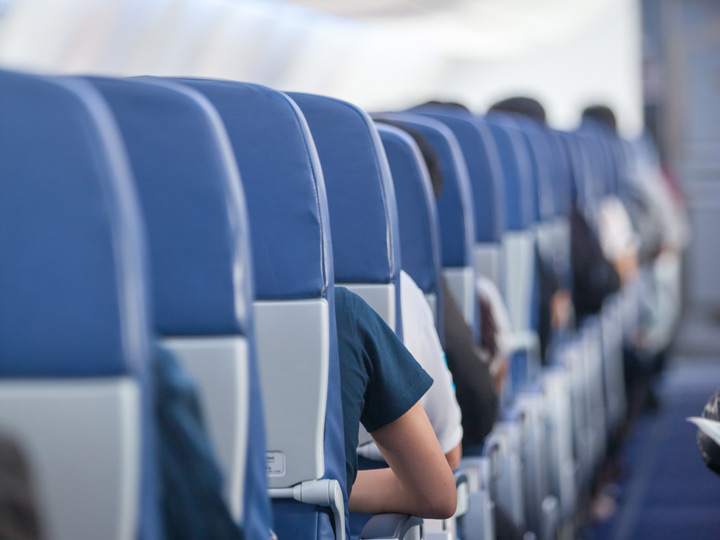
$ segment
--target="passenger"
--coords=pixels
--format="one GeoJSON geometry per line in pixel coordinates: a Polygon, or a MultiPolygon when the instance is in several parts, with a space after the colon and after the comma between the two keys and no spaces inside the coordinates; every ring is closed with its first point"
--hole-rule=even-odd
{"type": "MultiPolygon", "coordinates": [[[[698,445],[704,462],[709,469],[720,476],[720,445],[701,429],[699,429],[697,436],[698,445]]],[[[702,417],[716,422],[720,422],[720,391],[716,391],[708,401],[703,410],[702,417]]]]}
{"type": "Polygon", "coordinates": [[[37,512],[36,500],[33,491],[32,480],[27,462],[20,447],[13,440],[0,433],[0,539],[25,540],[40,540],[43,536],[37,512]]]}
{"type": "MultiPolygon", "coordinates": [[[[639,146],[635,145],[621,172],[619,191],[620,200],[628,218],[622,218],[623,223],[629,221],[635,232],[634,257],[619,257],[616,266],[621,277],[625,272],[631,280],[636,277],[639,298],[636,331],[625,344],[626,389],[628,396],[629,420],[634,419],[644,408],[653,411],[659,408],[660,402],[654,386],[662,372],[672,338],[675,333],[681,310],[681,288],[680,270],[683,251],[689,237],[689,229],[684,209],[657,161],[653,159],[650,141],[646,141],[639,146]]],[[[604,130],[612,143],[622,145],[617,136],[617,124],[613,111],[604,105],[587,107],[583,112],[583,120],[593,122],[604,130]]],[[[613,235],[622,236],[622,231],[613,231],[613,235]]],[[[604,217],[601,211],[601,227],[604,217]]],[[[615,218],[616,226],[621,221],[615,218]]],[[[605,217],[606,222],[613,218],[605,217]]]]}
{"type": "Polygon", "coordinates": [[[621,279],[614,265],[605,256],[598,237],[580,210],[574,207],[571,214],[571,247],[573,286],[572,298],[576,319],[578,324],[587,317],[599,313],[606,298],[620,289],[621,279]]]}
{"type": "MultiPolygon", "coordinates": [[[[408,274],[401,271],[401,308],[403,315],[403,343],[420,365],[434,380],[433,384],[420,400],[451,469],[458,469],[462,455],[463,430],[461,424],[461,414],[453,386],[453,380],[446,363],[445,356],[436,331],[433,314],[424,294],[408,274]]],[[[372,460],[383,460],[374,442],[358,447],[358,454],[372,460]]]]}
{"type": "MultiPolygon", "coordinates": [[[[491,297],[481,294],[479,299],[481,328],[481,346],[477,346],[472,329],[468,325],[460,307],[443,276],[443,326],[445,337],[445,351],[447,364],[455,382],[456,397],[462,413],[463,451],[471,455],[481,454],[485,439],[492,430],[498,415],[498,396],[502,391],[508,371],[508,363],[503,344],[504,340],[503,329],[510,326],[503,326],[504,306],[498,292],[496,297],[503,309],[496,312],[491,297]]],[[[443,177],[437,156],[422,134],[399,123],[382,120],[406,132],[417,142],[428,169],[435,198],[439,197],[443,184],[443,177]]],[[[520,540],[523,536],[505,510],[495,504],[495,520],[496,536],[498,540],[520,540]]],[[[430,103],[468,111],[462,104],[435,101],[430,103]]]]}
{"type": "MultiPolygon", "coordinates": [[[[540,342],[542,358],[546,360],[546,351],[551,339],[552,334],[567,327],[572,318],[572,295],[555,270],[555,265],[550,261],[546,260],[544,255],[536,250],[536,256],[540,291],[539,304],[538,335],[540,342]]],[[[537,100],[522,96],[518,96],[505,99],[496,103],[490,108],[490,112],[496,112],[517,114],[534,120],[544,127],[547,123],[545,108],[537,100]]]]}
{"type": "MultiPolygon", "coordinates": [[[[491,345],[500,341],[495,333],[490,327],[482,329],[482,350],[476,343],[473,332],[467,324],[461,309],[449,288],[444,278],[442,278],[443,294],[443,326],[445,337],[445,353],[447,365],[453,377],[457,401],[461,411],[463,434],[463,452],[480,452],[485,439],[492,429],[497,416],[498,396],[507,373],[507,362],[500,359],[493,367],[493,376],[488,360],[496,357],[496,352],[491,345]]],[[[422,134],[397,122],[382,120],[382,122],[392,125],[408,133],[417,143],[428,169],[434,194],[437,199],[442,189],[443,179],[437,156],[422,134]]],[[[497,318],[486,312],[481,312],[481,324],[497,318]]],[[[466,110],[460,103],[448,105],[466,110]]],[[[481,303],[481,309],[488,308],[487,304],[481,303]]]]}
{"type": "MultiPolygon", "coordinates": [[[[550,265],[544,263],[543,258],[539,256],[540,302],[540,341],[546,344],[549,338],[547,334],[551,329],[558,330],[567,325],[573,314],[578,322],[588,316],[599,312],[605,298],[620,289],[620,275],[613,261],[606,257],[600,240],[580,209],[574,206],[570,214],[571,244],[572,291],[567,290],[561,286],[560,281],[550,265]]],[[[533,119],[542,125],[546,125],[546,114],[543,106],[537,101],[529,97],[517,96],[500,101],[491,107],[490,111],[518,114],[533,119]]],[[[618,256],[617,266],[629,279],[632,274],[632,236],[615,252],[618,256]],[[631,258],[624,258],[629,249],[631,258]]],[[[617,205],[610,212],[617,212],[617,205]]],[[[612,243],[607,239],[608,248],[612,243]]]]}
{"type": "MultiPolygon", "coordinates": [[[[223,496],[223,478],[205,428],[196,387],[191,379],[168,351],[161,347],[156,347],[153,362],[153,388],[157,429],[156,446],[157,459],[160,469],[160,497],[162,521],[166,536],[175,540],[195,540],[203,538],[218,540],[244,540],[243,533],[232,517],[223,496]]],[[[260,540],[270,540],[274,535],[268,530],[267,535],[260,540]]]]}
{"type": "Polygon", "coordinates": [[[431,377],[424,371],[389,327],[361,298],[343,287],[335,287],[335,303],[340,365],[349,506],[349,511],[366,514],[401,513],[425,518],[446,519],[455,513],[457,503],[454,477],[420,401],[433,383],[431,377]],[[390,468],[358,471],[357,452],[359,428],[361,422],[371,435],[390,468]]]}

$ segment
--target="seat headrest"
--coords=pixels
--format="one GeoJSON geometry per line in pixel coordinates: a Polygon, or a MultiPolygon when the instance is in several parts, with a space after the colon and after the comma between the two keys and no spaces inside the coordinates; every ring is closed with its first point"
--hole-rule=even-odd
{"type": "Polygon", "coordinates": [[[82,80],[52,78],[0,71],[0,240],[0,375],[7,377],[93,377],[126,374],[141,371],[147,362],[150,332],[146,289],[145,258],[141,223],[122,144],[106,105],[91,86],[82,80]]]}
{"type": "Polygon", "coordinates": [[[336,281],[344,283],[390,283],[398,280],[401,267],[401,261],[397,209],[393,184],[384,150],[373,122],[365,112],[350,103],[324,96],[296,93],[288,93],[302,111],[307,121],[317,148],[325,179],[330,213],[336,281]]]}
{"type": "Polygon", "coordinates": [[[228,81],[201,79],[177,79],[182,83],[202,93],[216,108],[226,128],[240,171],[248,209],[254,265],[256,296],[259,300],[314,298],[324,297],[333,283],[333,268],[328,209],[323,176],[313,141],[303,115],[293,101],[282,93],[260,85],[228,81]]]}
{"type": "Polygon", "coordinates": [[[397,199],[400,239],[403,267],[424,293],[436,293],[440,288],[440,259],[439,228],[434,197],[427,169],[419,149],[412,137],[401,130],[388,125],[378,124],[378,129],[390,167],[397,199]]]}
{"type": "Polygon", "coordinates": [[[548,129],[547,132],[551,158],[553,160],[555,172],[552,185],[553,190],[555,215],[565,217],[570,215],[572,200],[571,188],[572,178],[572,173],[570,165],[570,159],[566,148],[561,139],[562,135],[556,130],[548,129]]]}
{"type": "Polygon", "coordinates": [[[512,231],[523,231],[529,229],[533,223],[532,173],[531,164],[526,145],[522,133],[517,126],[510,122],[506,116],[500,113],[494,113],[486,117],[486,121],[496,142],[503,170],[505,203],[506,229],[512,231]]]}
{"type": "Polygon", "coordinates": [[[613,141],[617,141],[617,136],[603,124],[591,119],[585,119],[577,131],[580,136],[587,139],[587,143],[591,150],[591,157],[594,162],[594,172],[593,179],[595,192],[601,197],[617,192],[617,188],[619,172],[619,157],[615,150],[613,141]]]}
{"type": "Polygon", "coordinates": [[[246,334],[252,294],[248,232],[245,206],[236,165],[224,128],[214,109],[202,95],[181,85],[151,78],[127,79],[91,78],[92,82],[109,104],[125,141],[147,230],[153,290],[154,321],[156,330],[164,336],[246,334]]]}
{"type": "Polygon", "coordinates": [[[524,135],[531,164],[534,192],[533,201],[535,222],[547,222],[555,216],[555,204],[553,192],[553,179],[556,174],[548,139],[547,128],[532,119],[515,114],[512,119],[524,135]]]}
{"type": "Polygon", "coordinates": [[[472,266],[472,249],[475,239],[473,205],[469,177],[463,154],[457,139],[451,130],[439,121],[416,114],[406,113],[385,113],[377,115],[378,119],[387,118],[420,132],[437,154],[443,177],[443,188],[437,200],[438,215],[441,233],[442,265],[446,267],[461,267],[472,266]]]}
{"type": "Polygon", "coordinates": [[[587,174],[588,164],[580,146],[574,134],[566,132],[560,132],[559,134],[568,158],[569,168],[571,174],[570,191],[571,202],[581,209],[585,207],[586,199],[585,178],[587,174]]]}
{"type": "Polygon", "coordinates": [[[475,228],[475,243],[497,242],[501,240],[505,220],[503,190],[504,180],[495,142],[487,126],[483,120],[463,111],[449,108],[428,105],[412,109],[412,112],[440,121],[450,129],[456,137],[461,148],[468,170],[474,206],[475,228]]]}

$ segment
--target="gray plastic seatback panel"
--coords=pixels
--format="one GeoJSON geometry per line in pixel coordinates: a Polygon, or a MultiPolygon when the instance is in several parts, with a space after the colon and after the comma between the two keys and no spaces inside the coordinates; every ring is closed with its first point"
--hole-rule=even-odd
{"type": "Polygon", "coordinates": [[[290,487],[301,482],[320,479],[324,473],[324,451],[323,442],[328,382],[330,331],[328,302],[324,299],[279,301],[254,301],[257,351],[266,422],[268,479],[270,488],[290,487]]]}
{"type": "Polygon", "coordinates": [[[140,474],[140,390],[136,381],[124,377],[111,379],[59,380],[5,380],[0,382],[0,430],[16,441],[25,452],[35,485],[45,540],[133,540],[136,536],[140,474]]]}
{"type": "Polygon", "coordinates": [[[475,311],[476,295],[474,273],[473,267],[446,267],[441,270],[451,292],[461,308],[464,318],[468,325],[472,326],[475,322],[474,311],[475,311]]]}
{"type": "Polygon", "coordinates": [[[434,293],[425,293],[425,298],[429,305],[431,309],[433,316],[433,320],[436,321],[437,317],[437,295],[434,293]]]}
{"type": "Polygon", "coordinates": [[[558,273],[563,274],[569,273],[571,261],[571,236],[569,220],[563,217],[556,217],[552,222],[552,239],[555,256],[556,266],[558,273]]]}
{"type": "Polygon", "coordinates": [[[619,297],[612,297],[604,304],[601,316],[603,351],[603,360],[605,368],[606,398],[606,406],[610,427],[615,427],[625,414],[627,405],[622,352],[622,331],[619,297]]]}
{"type": "Polygon", "coordinates": [[[163,345],[173,352],[180,363],[191,375],[197,386],[209,435],[224,474],[226,499],[233,518],[242,521],[243,494],[249,418],[249,348],[245,337],[176,337],[163,339],[163,345]]]}
{"type": "Polygon", "coordinates": [[[530,329],[530,318],[534,269],[535,264],[533,231],[523,231],[519,232],[509,232],[505,234],[503,241],[505,248],[505,295],[512,331],[521,331],[530,329]]]}
{"type": "Polygon", "coordinates": [[[555,264],[555,235],[555,230],[552,222],[544,222],[539,224],[535,228],[536,240],[539,251],[544,260],[555,264]]]}
{"type": "Polygon", "coordinates": [[[397,331],[396,302],[395,284],[373,284],[351,283],[337,283],[337,285],[345,287],[362,298],[376,313],[378,313],[388,326],[394,330],[397,331]]]}
{"type": "Polygon", "coordinates": [[[560,503],[560,509],[561,519],[567,519],[572,515],[576,493],[572,472],[574,468],[572,431],[572,408],[569,370],[562,367],[555,367],[544,370],[543,378],[543,387],[545,395],[545,405],[548,416],[548,434],[550,465],[550,492],[557,497],[560,503]]]}
{"type": "Polygon", "coordinates": [[[499,290],[502,290],[501,277],[502,255],[502,248],[500,244],[475,244],[474,249],[475,270],[478,275],[486,278],[493,282],[499,290]]]}

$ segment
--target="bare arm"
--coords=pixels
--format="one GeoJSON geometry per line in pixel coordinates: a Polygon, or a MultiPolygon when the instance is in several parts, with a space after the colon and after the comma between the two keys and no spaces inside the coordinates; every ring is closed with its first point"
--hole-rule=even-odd
{"type": "Polygon", "coordinates": [[[359,471],[351,492],[349,507],[350,511],[365,513],[402,513],[427,518],[443,519],[451,517],[455,512],[457,503],[454,477],[423,408],[417,402],[410,410],[393,422],[371,433],[378,447],[389,465],[390,469],[359,471]]]}
{"type": "Polygon", "coordinates": [[[446,453],[445,456],[450,467],[453,471],[457,470],[460,464],[462,456],[462,443],[458,443],[455,447],[446,453]]]}

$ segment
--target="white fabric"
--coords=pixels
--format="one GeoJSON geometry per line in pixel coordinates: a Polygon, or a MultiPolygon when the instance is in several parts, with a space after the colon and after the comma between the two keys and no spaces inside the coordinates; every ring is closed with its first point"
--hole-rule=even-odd
{"type": "MultiPolygon", "coordinates": [[[[434,380],[433,384],[420,401],[429,419],[444,453],[448,453],[461,442],[463,434],[461,423],[461,412],[456,399],[452,377],[446,363],[445,356],[438,337],[431,309],[423,293],[409,275],[402,271],[400,283],[401,289],[401,304],[404,344],[417,361],[434,380]]],[[[383,460],[382,456],[374,442],[358,447],[358,454],[370,459],[383,460]]]]}
{"type": "Polygon", "coordinates": [[[478,276],[476,279],[476,289],[478,296],[486,300],[493,312],[497,330],[497,354],[495,358],[490,359],[490,369],[493,374],[497,371],[501,362],[513,351],[513,335],[509,315],[501,294],[496,285],[486,277],[478,276]]]}
{"type": "Polygon", "coordinates": [[[620,199],[614,196],[607,196],[602,200],[599,210],[599,240],[603,253],[608,260],[615,261],[628,256],[636,254],[639,246],[639,239],[634,229],[628,213],[620,199]]]}

